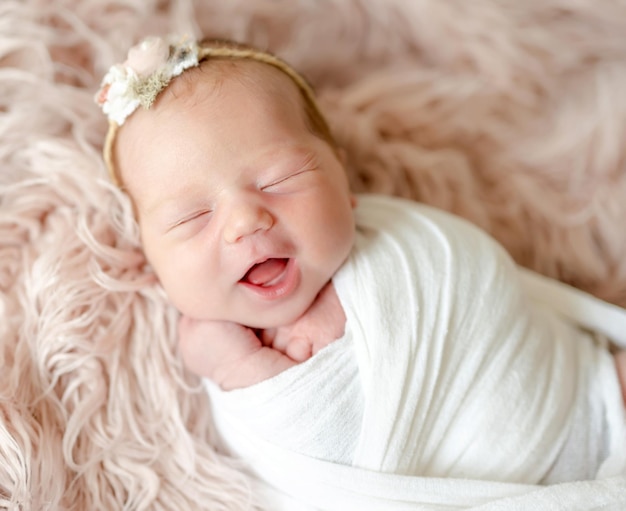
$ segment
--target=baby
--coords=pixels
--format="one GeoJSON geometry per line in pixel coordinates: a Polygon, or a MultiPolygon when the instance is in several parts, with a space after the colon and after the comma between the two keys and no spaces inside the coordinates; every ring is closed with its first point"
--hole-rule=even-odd
{"type": "Polygon", "coordinates": [[[334,463],[398,474],[472,478],[527,483],[548,483],[615,474],[624,469],[626,428],[622,398],[626,391],[626,357],[622,351],[613,358],[594,336],[543,303],[536,276],[521,271],[491,238],[466,222],[444,212],[395,198],[351,194],[341,156],[306,81],[289,66],[270,54],[229,42],[150,38],[131,50],[127,61],[110,69],[96,98],[111,122],[104,153],[111,176],[133,199],[144,251],[173,305],[181,312],[179,346],[188,369],[212,381],[208,386],[224,442],[237,452],[237,434],[334,463]]]}

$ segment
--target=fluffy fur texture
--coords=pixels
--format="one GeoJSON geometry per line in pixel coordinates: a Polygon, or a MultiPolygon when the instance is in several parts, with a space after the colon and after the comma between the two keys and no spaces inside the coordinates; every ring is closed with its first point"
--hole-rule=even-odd
{"type": "Polygon", "coordinates": [[[336,0],[321,2],[282,0],[180,0],[3,0],[0,4],[0,461],[0,507],[25,510],[60,509],[247,509],[255,506],[254,493],[239,464],[213,450],[210,415],[197,379],[185,372],[175,349],[176,317],[142,257],[128,200],[109,183],[99,154],[107,123],[91,99],[109,65],[122,59],[129,47],[144,35],[174,31],[234,38],[273,50],[307,75],[320,92],[321,104],[347,153],[353,189],[406,196],[457,212],[492,232],[522,264],[571,283],[615,303],[626,305],[626,94],[626,2],[619,0],[336,0]]]}

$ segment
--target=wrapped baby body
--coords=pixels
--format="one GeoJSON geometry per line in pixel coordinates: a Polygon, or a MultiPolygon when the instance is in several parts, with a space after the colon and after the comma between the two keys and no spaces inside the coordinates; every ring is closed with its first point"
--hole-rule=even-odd
{"type": "Polygon", "coordinates": [[[345,335],[302,364],[252,387],[224,393],[207,382],[218,429],[226,448],[249,459],[249,446],[257,445],[351,467],[390,474],[467,479],[530,484],[552,483],[620,474],[626,467],[626,421],[613,358],[598,342],[598,337],[563,315],[568,304],[545,304],[567,294],[550,297],[552,282],[519,269],[501,247],[480,230],[453,215],[411,202],[379,196],[360,196],[356,214],[358,230],[355,247],[332,281],[347,317],[345,335]]]}

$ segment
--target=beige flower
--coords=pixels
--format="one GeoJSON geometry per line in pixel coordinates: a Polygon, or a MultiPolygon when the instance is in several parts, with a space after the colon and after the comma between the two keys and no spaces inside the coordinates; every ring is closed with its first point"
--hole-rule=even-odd
{"type": "Polygon", "coordinates": [[[137,75],[142,78],[149,76],[156,71],[164,66],[168,59],[170,54],[170,48],[168,43],[161,38],[157,37],[151,37],[142,41],[142,42],[129,50],[127,59],[124,63],[124,65],[134,70],[137,75]]]}

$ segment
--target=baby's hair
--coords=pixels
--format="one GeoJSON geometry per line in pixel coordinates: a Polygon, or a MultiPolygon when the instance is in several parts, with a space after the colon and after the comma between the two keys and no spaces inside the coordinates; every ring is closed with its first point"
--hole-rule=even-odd
{"type": "MultiPolygon", "coordinates": [[[[281,59],[270,53],[242,43],[221,39],[205,39],[199,42],[198,61],[199,65],[205,65],[212,60],[253,61],[269,65],[277,69],[287,76],[297,87],[304,104],[304,110],[309,127],[313,133],[331,145],[335,150],[337,146],[327,122],[318,107],[313,89],[302,75],[281,59]]],[[[116,169],[114,161],[114,146],[119,126],[115,121],[110,120],[103,150],[103,156],[111,178],[116,185],[122,187],[121,177],[116,169]]]]}

